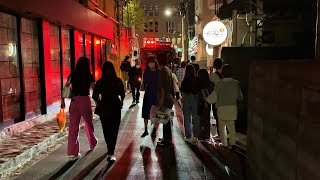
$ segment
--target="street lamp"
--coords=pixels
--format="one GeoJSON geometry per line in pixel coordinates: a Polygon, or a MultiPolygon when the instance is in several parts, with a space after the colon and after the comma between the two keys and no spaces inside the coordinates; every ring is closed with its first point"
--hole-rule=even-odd
{"type": "Polygon", "coordinates": [[[165,12],[166,17],[167,16],[171,16],[172,12],[170,9],[167,9],[165,12]]]}

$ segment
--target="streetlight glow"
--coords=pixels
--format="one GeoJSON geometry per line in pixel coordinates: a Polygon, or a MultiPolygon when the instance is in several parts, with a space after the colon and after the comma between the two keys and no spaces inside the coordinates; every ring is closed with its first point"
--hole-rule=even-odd
{"type": "Polygon", "coordinates": [[[172,13],[173,12],[169,9],[168,8],[165,12],[166,17],[167,16],[170,16],[172,13]]]}

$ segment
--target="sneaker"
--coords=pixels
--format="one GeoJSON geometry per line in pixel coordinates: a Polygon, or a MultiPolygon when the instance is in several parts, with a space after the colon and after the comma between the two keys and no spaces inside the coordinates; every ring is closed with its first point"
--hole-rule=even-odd
{"type": "Polygon", "coordinates": [[[172,141],[168,140],[163,140],[157,143],[157,145],[161,147],[165,147],[169,146],[173,144],[172,141]]]}
{"type": "Polygon", "coordinates": [[[81,155],[79,152],[77,156],[73,155],[70,155],[69,157],[69,161],[73,161],[78,160],[81,156],[81,155]]]}
{"type": "Polygon", "coordinates": [[[186,142],[191,144],[194,145],[196,144],[196,140],[193,138],[186,138],[185,140],[186,142]]]}
{"type": "Polygon", "coordinates": [[[114,155],[107,155],[107,160],[108,162],[112,162],[116,161],[116,159],[114,155]]]}
{"type": "Polygon", "coordinates": [[[135,101],[133,99],[132,104],[135,104],[135,101]]]}
{"type": "Polygon", "coordinates": [[[138,99],[136,102],[138,105],[140,103],[138,99]]]}
{"type": "Polygon", "coordinates": [[[141,135],[141,139],[142,138],[146,136],[149,135],[148,131],[146,131],[141,135]]]}

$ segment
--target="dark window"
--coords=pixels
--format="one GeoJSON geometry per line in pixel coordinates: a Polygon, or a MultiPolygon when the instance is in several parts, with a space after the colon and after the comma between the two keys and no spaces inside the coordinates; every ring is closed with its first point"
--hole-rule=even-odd
{"type": "Polygon", "coordinates": [[[146,22],[145,24],[144,27],[145,25],[144,32],[146,32],[148,31],[148,24],[146,22]]]}
{"type": "Polygon", "coordinates": [[[155,21],[155,32],[158,32],[158,21],[155,21]]]}
{"type": "Polygon", "coordinates": [[[149,23],[149,32],[153,32],[153,22],[151,20],[149,23]]]}
{"type": "Polygon", "coordinates": [[[151,4],[149,7],[149,16],[153,16],[153,6],[151,4]]]}
{"type": "Polygon", "coordinates": [[[157,5],[156,4],[154,8],[156,9],[155,10],[154,15],[157,16],[159,16],[159,6],[157,5]]]}

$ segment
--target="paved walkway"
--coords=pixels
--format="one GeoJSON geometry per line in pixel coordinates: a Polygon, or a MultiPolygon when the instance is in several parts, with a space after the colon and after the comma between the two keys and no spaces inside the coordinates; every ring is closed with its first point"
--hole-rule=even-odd
{"type": "MultiPolygon", "coordinates": [[[[100,122],[95,120],[95,133],[99,140],[98,144],[94,151],[90,152],[84,130],[80,134],[80,141],[82,158],[73,163],[69,162],[66,154],[67,148],[66,140],[53,152],[24,169],[21,173],[8,178],[13,179],[77,179],[184,179],[242,179],[243,175],[243,160],[237,155],[231,152],[227,149],[221,148],[218,143],[209,144],[205,143],[199,143],[195,146],[188,145],[183,139],[182,114],[180,107],[177,104],[174,108],[177,117],[174,119],[173,132],[174,145],[166,148],[157,148],[156,143],[157,139],[162,136],[162,126],[159,127],[158,136],[153,140],[149,135],[142,139],[140,137],[144,130],[141,115],[142,104],[131,107],[132,98],[126,98],[122,112],[122,118],[115,155],[118,160],[113,164],[109,164],[105,158],[107,150],[104,140],[100,122]]],[[[55,131],[55,125],[49,124],[51,131],[55,131]]],[[[149,123],[149,132],[152,131],[153,126],[149,123]]]]}

